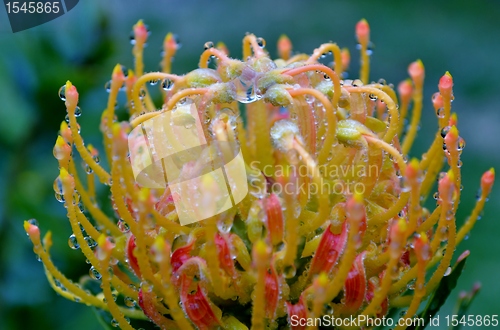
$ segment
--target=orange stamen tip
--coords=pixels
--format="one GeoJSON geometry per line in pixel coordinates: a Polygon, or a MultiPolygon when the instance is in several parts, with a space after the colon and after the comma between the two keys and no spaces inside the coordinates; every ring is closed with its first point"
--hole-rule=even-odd
{"type": "Polygon", "coordinates": [[[148,31],[146,26],[141,19],[133,26],[134,35],[136,42],[142,43],[146,42],[148,34],[148,31]]]}
{"type": "Polygon", "coordinates": [[[412,78],[414,82],[419,82],[423,79],[425,72],[425,70],[423,64],[421,60],[417,60],[409,65],[408,70],[408,72],[411,78],[412,78]]]}
{"type": "Polygon", "coordinates": [[[458,130],[454,124],[450,129],[445,138],[446,140],[449,137],[454,140],[458,139],[459,134],[458,130]]]}
{"type": "Polygon", "coordinates": [[[364,19],[362,19],[356,24],[355,31],[358,42],[362,44],[368,44],[370,35],[370,28],[368,22],[364,19]]]}
{"type": "Polygon", "coordinates": [[[457,126],[458,122],[458,118],[456,113],[452,113],[449,119],[449,124],[447,125],[452,126],[457,126]]]}
{"type": "Polygon", "coordinates": [[[164,48],[166,49],[170,49],[174,50],[177,49],[177,43],[175,39],[175,37],[173,33],[169,32],[165,37],[164,42],[164,48]]]}
{"type": "Polygon", "coordinates": [[[349,50],[347,48],[343,48],[341,51],[341,56],[342,66],[344,70],[347,70],[350,64],[351,57],[350,54],[349,50]]]}
{"type": "Polygon", "coordinates": [[[490,191],[495,179],[495,172],[494,168],[491,168],[491,169],[487,171],[482,175],[481,182],[481,187],[483,191],[483,193],[489,194],[489,190],[490,191]]]}
{"type": "Polygon", "coordinates": [[[39,228],[38,226],[28,221],[24,221],[24,228],[27,234],[31,237],[31,236],[35,236],[39,237],[40,233],[39,228]]]}
{"type": "Polygon", "coordinates": [[[415,158],[413,158],[408,165],[405,172],[406,177],[409,178],[413,179],[417,177],[419,168],[419,161],[415,158]]]}
{"type": "Polygon", "coordinates": [[[403,81],[398,85],[398,92],[403,100],[409,100],[413,92],[413,87],[411,81],[412,80],[407,79],[403,81]]]}
{"type": "Polygon", "coordinates": [[[438,86],[441,93],[444,94],[444,93],[449,94],[451,91],[453,84],[453,79],[450,73],[448,72],[447,72],[440,78],[438,86]]]}
{"type": "Polygon", "coordinates": [[[54,144],[58,147],[64,147],[62,146],[66,145],[66,143],[63,138],[63,137],[59,135],[56,140],[56,144],[54,144]]]}
{"type": "Polygon", "coordinates": [[[329,282],[328,276],[325,272],[321,272],[316,278],[314,282],[314,286],[319,288],[323,288],[327,286],[329,282]]]}
{"type": "Polygon", "coordinates": [[[253,260],[258,263],[265,263],[268,257],[269,253],[269,249],[265,242],[262,240],[260,240],[255,243],[252,255],[253,255],[253,260]]]}
{"type": "Polygon", "coordinates": [[[66,103],[67,105],[71,104],[75,104],[75,106],[78,102],[78,92],[75,86],[68,80],[66,83],[65,87],[65,91],[66,103]]]}
{"type": "Polygon", "coordinates": [[[116,64],[113,70],[112,75],[112,79],[115,80],[124,80],[125,78],[124,74],[123,73],[122,67],[120,64],[116,64]]]}
{"type": "Polygon", "coordinates": [[[217,49],[221,51],[226,55],[229,55],[229,51],[225,43],[221,42],[218,42],[216,46],[216,50],[217,49]]]}

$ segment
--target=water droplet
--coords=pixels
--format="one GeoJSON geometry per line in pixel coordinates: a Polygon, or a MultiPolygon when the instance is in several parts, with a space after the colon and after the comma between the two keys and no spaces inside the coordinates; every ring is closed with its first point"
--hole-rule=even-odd
{"type": "Polygon", "coordinates": [[[70,235],[68,240],[68,244],[71,249],[75,249],[75,250],[80,248],[80,244],[79,246],[76,236],[73,234],[71,235],[70,235]]]}
{"type": "Polygon", "coordinates": [[[439,194],[440,193],[436,192],[433,194],[433,198],[436,200],[440,199],[439,198],[439,194]]]}
{"type": "Polygon", "coordinates": [[[128,224],[122,219],[120,219],[117,224],[120,231],[124,233],[129,232],[130,228],[128,224]]]}
{"type": "Polygon", "coordinates": [[[287,265],[289,266],[284,267],[283,273],[285,278],[293,278],[295,276],[296,272],[296,268],[292,265],[287,265]]]}
{"type": "Polygon", "coordinates": [[[107,81],[109,82],[106,82],[104,87],[106,91],[106,92],[110,93],[111,89],[111,81],[107,81]]]}
{"type": "Polygon", "coordinates": [[[111,321],[111,325],[114,327],[119,327],[119,322],[115,319],[113,318],[111,321]]]}
{"type": "Polygon", "coordinates": [[[66,85],[64,85],[59,89],[58,94],[59,96],[62,101],[66,101],[65,93],[66,85]]]}
{"type": "Polygon", "coordinates": [[[450,126],[446,126],[441,130],[441,134],[442,138],[445,138],[448,133],[450,129],[450,126]]]}
{"type": "Polygon", "coordinates": [[[89,274],[92,279],[96,280],[100,280],[102,277],[102,276],[97,269],[96,270],[94,266],[92,266],[89,271],[89,274]]]}
{"type": "Polygon", "coordinates": [[[460,151],[462,151],[465,147],[466,143],[465,145],[465,140],[463,138],[459,137],[457,150],[460,151]]]}
{"type": "Polygon", "coordinates": [[[445,272],[443,276],[449,276],[451,274],[452,268],[450,267],[448,267],[445,272]]]}
{"type": "Polygon", "coordinates": [[[146,91],[143,89],[142,88],[139,92],[139,96],[141,100],[142,99],[146,96],[146,91]]]}
{"type": "Polygon", "coordinates": [[[214,43],[212,41],[209,41],[205,42],[204,46],[204,50],[206,50],[214,47],[214,43]]]}
{"type": "Polygon", "coordinates": [[[130,297],[125,297],[124,299],[124,303],[127,307],[131,308],[135,307],[136,304],[134,299],[130,297]]]}
{"type": "Polygon", "coordinates": [[[88,236],[84,238],[88,246],[93,249],[94,248],[97,246],[97,242],[92,238],[88,236]]]}
{"type": "Polygon", "coordinates": [[[65,202],[65,199],[63,194],[61,194],[55,193],[55,197],[58,202],[63,203],[65,202]]]}
{"type": "Polygon", "coordinates": [[[315,98],[311,95],[307,94],[306,96],[305,94],[305,101],[310,104],[312,104],[315,100],[315,98]]]}
{"type": "Polygon", "coordinates": [[[256,41],[259,47],[264,48],[266,46],[266,42],[265,39],[264,39],[260,37],[256,39],[256,41]]]}
{"type": "Polygon", "coordinates": [[[171,80],[167,78],[162,81],[162,86],[163,90],[167,91],[172,90],[173,86],[174,86],[174,82],[171,80]]]}
{"type": "Polygon", "coordinates": [[[444,118],[445,114],[444,112],[444,108],[439,108],[436,112],[438,118],[444,118]]]}
{"type": "Polygon", "coordinates": [[[79,106],[78,105],[75,109],[75,110],[74,116],[76,117],[80,117],[82,113],[82,112],[79,106]]]}
{"type": "Polygon", "coordinates": [[[157,85],[158,84],[158,80],[154,79],[152,80],[150,80],[149,83],[151,86],[157,85]]]}
{"type": "Polygon", "coordinates": [[[32,218],[27,221],[28,223],[37,227],[39,227],[38,221],[36,219],[32,218]]]}
{"type": "Polygon", "coordinates": [[[95,163],[98,164],[100,163],[100,159],[98,155],[95,155],[92,157],[95,163]]]}
{"type": "Polygon", "coordinates": [[[369,99],[373,101],[375,101],[379,98],[374,94],[369,94],[369,99]]]}

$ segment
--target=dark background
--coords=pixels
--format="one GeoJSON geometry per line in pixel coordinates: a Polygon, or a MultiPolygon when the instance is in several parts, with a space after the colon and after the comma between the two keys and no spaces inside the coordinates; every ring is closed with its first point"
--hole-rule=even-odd
{"type": "MultiPolygon", "coordinates": [[[[426,68],[425,99],[421,129],[411,155],[419,157],[431,142],[438,124],[429,98],[437,89],[438,78],[448,69],[453,75],[455,99],[452,110],[458,113],[460,134],[467,142],[463,155],[463,193],[457,220],[460,225],[472,209],[482,172],[499,164],[500,84],[500,1],[494,1],[263,1],[203,1],[83,0],[71,11],[55,20],[29,30],[13,34],[8,25],[5,10],[0,10],[0,329],[100,329],[91,309],[58,297],[49,286],[41,263],[37,262],[22,227],[23,219],[37,218],[43,233],[52,229],[54,242],[52,253],[56,265],[71,278],[76,279],[89,270],[79,250],[73,252],[66,243],[71,231],[63,207],[53,197],[52,183],[59,172],[51,151],[66,110],[56,92],[69,79],[78,87],[81,98],[80,104],[83,114],[80,121],[84,138],[102,150],[98,129],[100,114],[105,107],[107,95],[103,87],[116,63],[133,67],[129,37],[132,25],[142,18],[152,31],[145,54],[145,70],[157,70],[163,38],[169,30],[178,34],[183,45],[176,56],[172,71],[180,74],[196,68],[205,41],[224,41],[234,57],[241,57],[241,40],[247,31],[265,37],[270,55],[276,56],[275,43],[283,32],[293,41],[294,50],[309,53],[322,43],[332,41],[350,48],[352,57],[350,76],[357,77],[359,56],[355,49],[354,24],[365,17],[371,25],[371,38],[375,45],[372,61],[371,80],[383,78],[394,85],[407,77],[407,65],[420,57],[426,68]]],[[[469,238],[457,248],[456,256],[468,248],[472,253],[458,287],[441,311],[441,328],[445,328],[443,317],[453,313],[454,303],[460,290],[471,288],[476,281],[481,281],[483,288],[469,312],[484,315],[499,314],[500,234],[500,190],[498,184],[493,190],[482,220],[478,222],[469,238]]]]}

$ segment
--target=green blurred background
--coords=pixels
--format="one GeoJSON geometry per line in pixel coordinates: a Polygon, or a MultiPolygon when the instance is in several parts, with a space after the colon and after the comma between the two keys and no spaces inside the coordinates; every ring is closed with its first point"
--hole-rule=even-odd
{"type": "MultiPolygon", "coordinates": [[[[363,17],[369,21],[374,45],[371,79],[383,78],[394,85],[407,77],[407,65],[420,57],[426,69],[425,105],[421,127],[412,156],[419,156],[429,145],[438,126],[429,97],[437,90],[438,78],[449,69],[455,81],[453,111],[458,113],[460,133],[467,142],[463,155],[463,196],[457,220],[461,224],[472,208],[482,172],[493,166],[499,169],[500,149],[497,136],[500,123],[500,1],[494,1],[306,1],[205,1],[85,0],[65,15],[43,25],[14,34],[10,31],[5,10],[0,10],[0,306],[0,329],[97,329],[101,328],[91,309],[56,296],[46,280],[41,263],[37,262],[22,227],[23,219],[37,218],[43,233],[52,229],[54,239],[53,258],[57,266],[74,280],[89,271],[80,252],[68,248],[67,239],[71,232],[63,207],[53,197],[52,183],[59,172],[51,151],[66,111],[56,92],[69,79],[79,88],[82,132],[87,141],[100,148],[99,119],[107,101],[104,83],[109,79],[114,63],[133,66],[129,38],[131,27],[141,17],[149,26],[151,33],[145,57],[146,70],[157,70],[163,38],[170,30],[178,35],[183,45],[176,55],[173,71],[180,74],[196,68],[205,41],[224,41],[233,57],[241,57],[241,40],[247,31],[265,37],[270,55],[276,56],[276,41],[282,32],[289,36],[296,51],[310,53],[319,45],[330,40],[350,48],[352,56],[351,77],[357,76],[359,57],[355,49],[354,24],[363,17]]],[[[441,311],[441,319],[453,312],[454,302],[460,290],[470,289],[477,280],[484,286],[468,313],[486,315],[499,314],[500,234],[500,190],[498,184],[493,190],[482,221],[478,222],[468,240],[458,247],[456,256],[466,249],[471,249],[471,257],[455,291],[441,311]]]]}

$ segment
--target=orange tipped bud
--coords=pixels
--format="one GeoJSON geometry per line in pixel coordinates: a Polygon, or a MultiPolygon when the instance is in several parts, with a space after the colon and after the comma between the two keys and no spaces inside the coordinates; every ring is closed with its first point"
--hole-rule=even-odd
{"type": "Polygon", "coordinates": [[[134,39],[137,45],[138,44],[144,44],[147,40],[148,35],[149,33],[146,26],[141,19],[133,26],[134,39]]]}
{"type": "Polygon", "coordinates": [[[342,67],[344,71],[348,69],[349,67],[351,58],[349,50],[347,48],[343,48],[341,51],[341,55],[342,67]]]}
{"type": "Polygon", "coordinates": [[[415,158],[413,158],[408,165],[405,172],[405,175],[408,179],[413,180],[417,179],[417,178],[419,175],[419,163],[417,159],[415,158]]]}
{"type": "Polygon", "coordinates": [[[425,70],[423,64],[421,60],[417,60],[409,65],[408,70],[408,72],[413,81],[415,85],[422,86],[425,75],[425,70]]]}
{"type": "Polygon", "coordinates": [[[457,149],[458,145],[459,133],[457,128],[455,127],[457,126],[452,126],[446,135],[444,139],[448,149],[452,148],[457,149]]]}
{"type": "Polygon", "coordinates": [[[448,71],[440,78],[438,86],[439,90],[442,95],[450,97],[452,92],[453,80],[451,75],[448,71]]]}
{"type": "Polygon", "coordinates": [[[367,45],[369,43],[370,35],[370,28],[368,23],[365,19],[361,19],[356,25],[355,30],[356,37],[359,43],[363,45],[367,45]]]}
{"type": "Polygon", "coordinates": [[[40,236],[40,231],[38,225],[36,224],[36,220],[32,219],[31,220],[25,221],[24,222],[24,228],[26,232],[32,239],[35,238],[38,240],[39,240],[40,236]]]}
{"type": "Polygon", "coordinates": [[[77,90],[75,86],[68,80],[65,86],[65,90],[66,106],[69,108],[76,107],[76,106],[78,102],[79,95],[77,90]]]}
{"type": "Polygon", "coordinates": [[[494,168],[489,169],[491,170],[486,171],[483,175],[481,179],[481,185],[482,193],[483,195],[487,195],[489,194],[494,183],[495,177],[495,172],[494,168]]]}
{"type": "Polygon", "coordinates": [[[169,32],[165,37],[163,46],[165,51],[176,51],[179,47],[179,45],[176,39],[175,35],[169,32]]]}
{"type": "Polygon", "coordinates": [[[278,41],[277,45],[279,57],[286,61],[290,58],[291,53],[292,49],[292,44],[289,38],[285,35],[281,35],[278,41]]]}
{"type": "Polygon", "coordinates": [[[114,68],[112,74],[112,79],[113,83],[115,81],[118,83],[123,83],[124,79],[125,81],[125,76],[121,65],[119,64],[117,64],[114,68]]]}
{"type": "Polygon", "coordinates": [[[222,52],[226,55],[229,55],[229,51],[226,45],[222,42],[218,42],[216,46],[216,49],[220,50],[222,52]]]}
{"type": "Polygon", "coordinates": [[[408,103],[411,99],[413,91],[413,87],[411,81],[412,80],[407,79],[403,81],[398,85],[398,92],[402,103],[408,103]]]}

